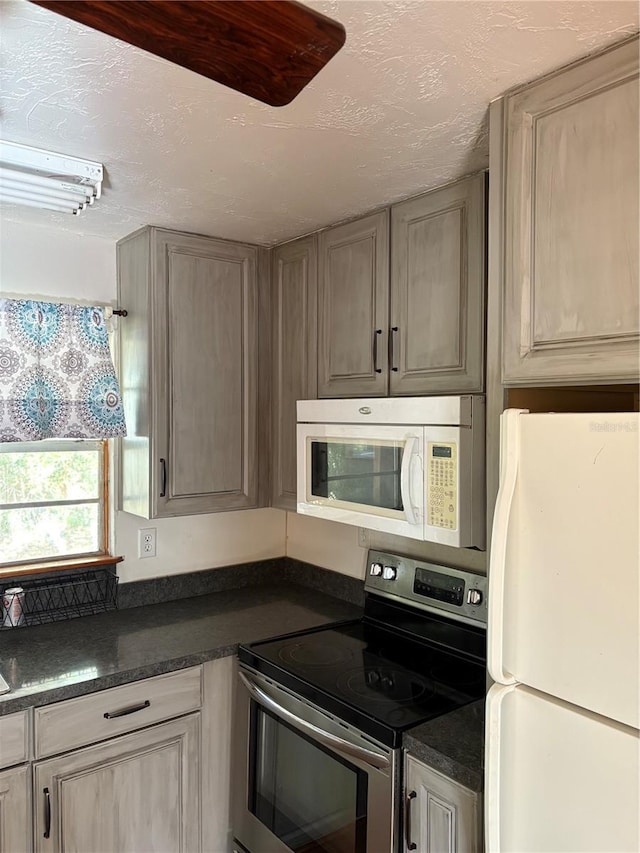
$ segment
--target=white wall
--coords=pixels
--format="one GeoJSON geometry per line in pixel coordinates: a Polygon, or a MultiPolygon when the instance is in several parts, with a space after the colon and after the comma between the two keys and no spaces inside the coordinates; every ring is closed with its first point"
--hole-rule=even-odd
{"type": "Polygon", "coordinates": [[[460,549],[373,531],[365,531],[366,543],[359,545],[359,528],[352,526],[288,512],[286,552],[289,556],[364,580],[366,554],[369,547],[418,559],[486,574],[487,552],[470,549],[460,549]]]}
{"type": "MultiPolygon", "coordinates": [[[[119,568],[120,579],[127,581],[204,569],[259,559],[284,555],[286,514],[278,510],[263,509],[148,521],[120,512],[116,514],[114,527],[115,553],[126,558],[119,568]],[[138,559],[137,554],[138,528],[157,528],[157,554],[156,558],[138,559]]],[[[17,296],[70,299],[116,305],[116,257],[114,241],[39,226],[3,221],[0,227],[0,292],[17,296]]]]}
{"type": "Polygon", "coordinates": [[[316,565],[358,578],[364,578],[366,549],[358,545],[358,527],[333,522],[294,513],[287,513],[287,531],[286,552],[288,556],[316,565]]]}
{"type": "Polygon", "coordinates": [[[286,513],[275,509],[265,509],[230,512],[145,521],[127,513],[117,513],[115,552],[126,559],[119,570],[120,580],[129,581],[213,568],[284,555],[286,513]],[[138,529],[152,527],[157,529],[156,558],[138,559],[138,529]]]}
{"type": "Polygon", "coordinates": [[[115,245],[113,241],[39,226],[28,226],[3,219],[0,228],[0,292],[32,297],[54,297],[115,304],[116,290],[116,268],[115,245]]]}

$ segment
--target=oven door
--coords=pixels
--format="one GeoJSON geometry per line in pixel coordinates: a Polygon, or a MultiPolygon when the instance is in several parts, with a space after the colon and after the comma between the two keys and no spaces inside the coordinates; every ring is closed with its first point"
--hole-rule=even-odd
{"type": "Polygon", "coordinates": [[[423,540],[425,494],[422,459],[423,455],[424,429],[418,426],[380,426],[349,424],[297,424],[297,459],[298,465],[297,512],[423,540]]]}
{"type": "Polygon", "coordinates": [[[392,853],[396,841],[399,821],[395,802],[398,792],[398,771],[397,752],[378,744],[330,717],[315,707],[252,670],[240,667],[235,724],[233,800],[233,837],[250,853],[392,853]]]}

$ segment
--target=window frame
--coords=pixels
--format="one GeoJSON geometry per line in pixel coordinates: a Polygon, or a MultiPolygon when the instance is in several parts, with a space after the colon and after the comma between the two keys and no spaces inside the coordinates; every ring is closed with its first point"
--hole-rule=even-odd
{"type": "Polygon", "coordinates": [[[110,516],[109,493],[109,439],[47,439],[42,441],[8,443],[0,444],[0,454],[27,452],[78,452],[89,449],[99,451],[99,471],[98,498],[73,501],[34,501],[21,504],[0,504],[0,509],[9,509],[17,507],[98,504],[98,550],[76,554],[52,555],[15,561],[0,561],[0,576],[18,574],[22,571],[51,571],[57,568],[62,569],[75,565],[86,565],[109,562],[115,562],[119,559],[109,555],[109,522],[110,516]]]}

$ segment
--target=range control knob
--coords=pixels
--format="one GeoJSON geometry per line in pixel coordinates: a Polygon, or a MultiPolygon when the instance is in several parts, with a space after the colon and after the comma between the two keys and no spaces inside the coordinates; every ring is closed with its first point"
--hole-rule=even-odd
{"type": "Polygon", "coordinates": [[[468,604],[474,605],[478,605],[482,603],[483,597],[481,590],[471,588],[468,592],[467,599],[468,604]]]}
{"type": "Polygon", "coordinates": [[[372,562],[370,568],[370,575],[375,576],[382,576],[383,568],[381,564],[377,562],[372,562]]]}
{"type": "Polygon", "coordinates": [[[392,581],[396,579],[397,573],[397,568],[390,566],[384,566],[383,571],[383,579],[392,581]]]}

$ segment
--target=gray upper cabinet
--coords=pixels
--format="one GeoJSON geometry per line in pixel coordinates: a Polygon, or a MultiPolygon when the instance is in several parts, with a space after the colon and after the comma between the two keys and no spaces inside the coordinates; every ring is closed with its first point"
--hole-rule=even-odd
{"type": "Polygon", "coordinates": [[[319,236],[318,397],[341,397],[467,393],[484,389],[485,231],[486,175],[479,174],[393,206],[390,213],[385,211],[323,231],[319,236]]]}
{"type": "Polygon", "coordinates": [[[503,329],[503,379],[506,384],[542,384],[638,380],[639,338],[639,131],[638,38],[634,39],[560,71],[507,96],[505,100],[503,175],[505,183],[504,234],[505,255],[503,329]]]}
{"type": "Polygon", "coordinates": [[[129,313],[120,326],[123,398],[129,435],[121,442],[122,510],[146,517],[161,517],[246,508],[258,505],[257,443],[258,339],[258,251],[256,247],[147,227],[118,243],[118,302],[129,313]]]}
{"type": "Polygon", "coordinates": [[[389,236],[387,210],[322,231],[319,236],[318,325],[318,397],[385,396],[388,388],[387,363],[389,236]]]}
{"type": "Polygon", "coordinates": [[[391,395],[470,392],[483,390],[484,376],[485,219],[485,174],[479,174],[393,206],[391,210],[391,298],[390,391],[391,395]]]}
{"type": "Polygon", "coordinates": [[[272,506],[296,511],[296,400],[315,398],[317,385],[317,348],[316,325],[317,303],[317,251],[316,236],[312,235],[275,248],[272,255],[272,322],[273,326],[272,377],[272,506]]]}

